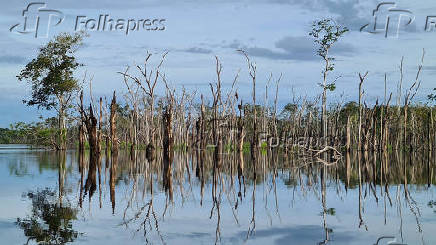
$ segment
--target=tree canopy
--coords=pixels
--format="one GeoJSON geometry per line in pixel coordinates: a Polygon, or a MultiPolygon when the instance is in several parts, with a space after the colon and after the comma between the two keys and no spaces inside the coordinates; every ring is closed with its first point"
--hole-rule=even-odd
{"type": "Polygon", "coordinates": [[[62,33],[49,42],[44,46],[40,48],[38,56],[31,61],[26,66],[17,77],[19,81],[26,80],[31,84],[32,88],[31,98],[27,100],[22,101],[29,106],[35,106],[49,110],[54,107],[58,106],[59,100],[63,100],[67,101],[70,99],[72,92],[79,90],[78,80],[74,78],[73,73],[81,65],[76,59],[74,54],[78,47],[81,46],[84,35],[83,33],[67,34],[69,33],[62,33]]]}

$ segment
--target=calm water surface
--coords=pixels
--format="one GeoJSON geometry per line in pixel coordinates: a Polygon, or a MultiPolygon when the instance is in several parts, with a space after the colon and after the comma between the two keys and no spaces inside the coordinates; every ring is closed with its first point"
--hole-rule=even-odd
{"type": "Polygon", "coordinates": [[[42,241],[52,244],[76,243],[85,244],[239,244],[375,244],[380,237],[387,236],[396,238],[382,239],[378,244],[386,244],[394,240],[403,244],[436,244],[436,199],[434,181],[434,159],[426,155],[389,154],[367,155],[348,154],[335,165],[327,166],[298,157],[284,157],[276,153],[266,153],[259,157],[255,167],[248,156],[225,155],[223,167],[219,173],[212,171],[212,156],[206,155],[201,169],[197,154],[175,154],[170,181],[164,180],[160,158],[149,163],[140,151],[134,162],[129,155],[121,152],[117,158],[103,155],[100,162],[93,168],[87,153],[81,157],[77,151],[68,151],[63,154],[38,150],[32,150],[20,145],[0,145],[0,244],[36,244],[42,241]]]}

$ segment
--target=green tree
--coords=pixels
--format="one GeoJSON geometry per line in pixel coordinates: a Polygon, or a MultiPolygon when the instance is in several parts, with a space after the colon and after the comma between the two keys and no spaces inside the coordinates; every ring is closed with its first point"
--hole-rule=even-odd
{"type": "Polygon", "coordinates": [[[329,72],[334,70],[334,57],[329,56],[329,50],[339,39],[342,36],[348,31],[348,27],[343,27],[337,24],[334,20],[329,18],[325,18],[320,20],[314,21],[312,25],[312,31],[308,34],[313,37],[315,42],[318,46],[317,54],[322,58],[325,63],[325,66],[322,71],[323,77],[323,82],[319,84],[323,88],[322,99],[322,133],[323,137],[327,137],[327,114],[326,105],[327,95],[327,91],[334,91],[336,87],[335,82],[336,81],[330,82],[327,81],[327,77],[329,72]]]}
{"type": "Polygon", "coordinates": [[[341,109],[339,113],[340,113],[340,121],[345,125],[347,122],[349,116],[350,118],[351,116],[352,120],[356,120],[358,117],[359,111],[359,107],[357,103],[353,101],[346,103],[341,109]]]}
{"type": "Polygon", "coordinates": [[[298,106],[298,105],[293,103],[289,103],[285,105],[281,113],[281,116],[284,118],[289,118],[297,112],[298,106]]]}
{"type": "Polygon", "coordinates": [[[66,130],[65,119],[67,115],[67,111],[70,106],[72,97],[79,89],[79,85],[78,80],[74,78],[74,72],[81,64],[77,62],[75,55],[76,50],[81,46],[84,35],[83,33],[67,34],[69,33],[62,33],[49,42],[44,46],[40,48],[39,53],[36,58],[29,62],[17,77],[19,81],[25,80],[31,84],[32,88],[31,99],[22,101],[29,106],[36,106],[47,110],[56,109],[58,114],[58,140],[56,148],[60,150],[66,149],[66,130]]]}
{"type": "Polygon", "coordinates": [[[0,144],[9,144],[13,142],[13,131],[6,128],[0,128],[0,144]]]}

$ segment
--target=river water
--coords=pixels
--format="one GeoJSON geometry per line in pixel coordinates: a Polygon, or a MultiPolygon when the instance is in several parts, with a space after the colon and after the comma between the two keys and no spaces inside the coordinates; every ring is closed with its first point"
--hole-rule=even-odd
{"type": "Polygon", "coordinates": [[[276,152],[263,152],[254,165],[249,155],[229,154],[223,156],[223,165],[220,171],[213,171],[212,153],[206,152],[202,162],[197,153],[175,153],[169,181],[163,177],[161,160],[147,161],[143,153],[138,151],[135,161],[128,153],[122,152],[116,157],[102,154],[101,160],[95,165],[90,164],[88,152],[80,156],[76,150],[62,153],[30,149],[22,145],[0,145],[0,244],[63,244],[67,243],[86,244],[262,244],[357,244],[362,245],[377,244],[436,244],[436,203],[434,171],[435,167],[433,156],[426,154],[390,153],[368,154],[348,154],[334,164],[326,165],[306,156],[296,155],[286,157],[276,152]]]}

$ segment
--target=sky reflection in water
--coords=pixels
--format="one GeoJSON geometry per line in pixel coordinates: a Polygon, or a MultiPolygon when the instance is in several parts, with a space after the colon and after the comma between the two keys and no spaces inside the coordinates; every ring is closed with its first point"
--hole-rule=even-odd
{"type": "MultiPolygon", "coordinates": [[[[432,233],[436,228],[436,198],[434,193],[433,160],[429,166],[427,156],[414,156],[395,154],[361,155],[361,189],[359,179],[357,153],[345,158],[335,166],[325,167],[319,164],[305,164],[297,157],[284,158],[276,153],[261,156],[255,170],[247,155],[243,159],[244,163],[243,176],[238,178],[239,154],[226,156],[226,166],[217,177],[214,185],[211,157],[207,153],[204,165],[204,182],[201,177],[201,170],[197,170],[196,154],[176,154],[172,170],[172,182],[169,190],[164,190],[160,158],[150,164],[140,152],[135,164],[126,153],[121,153],[113,167],[111,158],[102,157],[101,164],[96,167],[95,176],[91,173],[87,154],[81,159],[77,151],[69,151],[63,155],[52,152],[26,150],[19,147],[1,146],[0,151],[0,194],[0,235],[3,244],[34,244],[39,239],[57,240],[58,244],[68,241],[80,244],[142,244],[148,242],[155,244],[209,244],[214,243],[233,244],[322,244],[328,239],[328,244],[374,244],[381,236],[395,236],[397,241],[407,244],[436,244],[436,236],[432,233]],[[325,175],[325,201],[323,206],[323,171],[325,175]],[[408,177],[405,183],[404,171],[408,177]],[[80,162],[84,168],[81,173],[80,162]],[[386,161],[389,168],[386,172],[386,161]]],[[[394,239],[384,239],[378,244],[385,244],[394,239]]]]}

